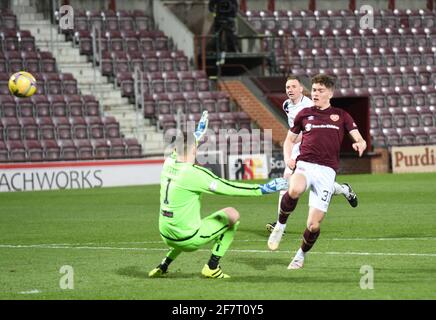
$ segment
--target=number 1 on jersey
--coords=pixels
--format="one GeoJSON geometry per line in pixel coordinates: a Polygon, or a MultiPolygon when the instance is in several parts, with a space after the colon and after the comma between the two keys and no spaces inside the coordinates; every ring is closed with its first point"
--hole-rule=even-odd
{"type": "Polygon", "coordinates": [[[167,204],[165,205],[169,204],[168,200],[168,196],[169,188],[171,181],[171,179],[168,179],[167,184],[165,198],[164,200],[164,204],[167,204]]]}

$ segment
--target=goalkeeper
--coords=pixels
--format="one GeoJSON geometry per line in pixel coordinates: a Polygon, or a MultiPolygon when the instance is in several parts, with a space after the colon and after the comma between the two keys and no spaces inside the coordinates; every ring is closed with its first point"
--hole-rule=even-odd
{"type": "Polygon", "coordinates": [[[239,224],[239,214],[237,210],[231,207],[224,208],[202,219],[200,214],[201,208],[200,200],[202,193],[237,196],[259,196],[287,189],[288,185],[287,180],[281,178],[275,179],[266,184],[247,184],[228,181],[220,178],[207,169],[200,166],[195,165],[196,147],[206,132],[208,121],[206,110],[202,116],[194,134],[195,142],[181,150],[176,149],[176,153],[166,159],[161,176],[159,231],[163,240],[170,248],[165,258],[156,268],[149,272],[149,277],[159,277],[165,275],[171,262],[175,260],[182,252],[192,252],[213,241],[212,254],[208,263],[204,265],[201,274],[208,278],[229,278],[229,276],[223,273],[219,265],[219,261],[224,255],[230,246],[239,224]]]}

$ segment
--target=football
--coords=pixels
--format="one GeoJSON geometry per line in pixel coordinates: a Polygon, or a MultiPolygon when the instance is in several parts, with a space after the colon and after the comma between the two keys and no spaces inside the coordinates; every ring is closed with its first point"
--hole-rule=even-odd
{"type": "Polygon", "coordinates": [[[21,97],[29,97],[33,95],[37,90],[36,85],[36,80],[33,75],[27,72],[23,71],[18,72],[13,74],[10,78],[8,84],[9,90],[14,96],[21,97]]]}

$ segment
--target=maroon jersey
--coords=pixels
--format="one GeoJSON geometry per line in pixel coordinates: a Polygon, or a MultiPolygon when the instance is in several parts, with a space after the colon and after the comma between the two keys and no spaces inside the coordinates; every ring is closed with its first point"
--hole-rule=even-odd
{"type": "Polygon", "coordinates": [[[290,129],[293,133],[298,134],[302,131],[302,139],[300,147],[300,154],[297,158],[297,161],[300,160],[317,164],[327,166],[337,171],[339,167],[339,156],[341,144],[345,133],[349,132],[357,127],[352,118],[346,111],[338,108],[330,107],[324,110],[320,110],[314,107],[305,108],[298,113],[294,121],[294,127],[290,129]]]}

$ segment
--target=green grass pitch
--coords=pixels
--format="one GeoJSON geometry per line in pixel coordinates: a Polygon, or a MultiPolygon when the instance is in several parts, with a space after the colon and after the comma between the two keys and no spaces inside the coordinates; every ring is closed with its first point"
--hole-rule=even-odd
{"type": "Polygon", "coordinates": [[[230,250],[221,262],[224,271],[231,275],[232,279],[214,280],[201,278],[200,272],[210,255],[210,246],[194,253],[184,253],[171,265],[168,277],[164,279],[149,279],[147,273],[159,263],[165,254],[166,248],[159,236],[158,227],[159,186],[154,186],[0,194],[0,299],[264,299],[436,299],[436,174],[390,175],[338,176],[338,181],[351,183],[359,196],[359,206],[353,210],[342,196],[333,198],[328,214],[321,226],[321,235],[310,253],[302,270],[287,270],[287,266],[300,244],[307,217],[307,192],[288,222],[287,230],[278,252],[268,252],[266,224],[276,218],[277,195],[252,198],[203,196],[203,214],[211,213],[223,207],[232,206],[238,209],[241,215],[241,224],[230,250]],[[64,274],[59,271],[63,265],[72,266],[74,273],[74,289],[60,289],[64,274]],[[369,275],[361,271],[362,266],[370,266],[373,270],[373,289],[361,289],[361,278],[369,275]]]}

